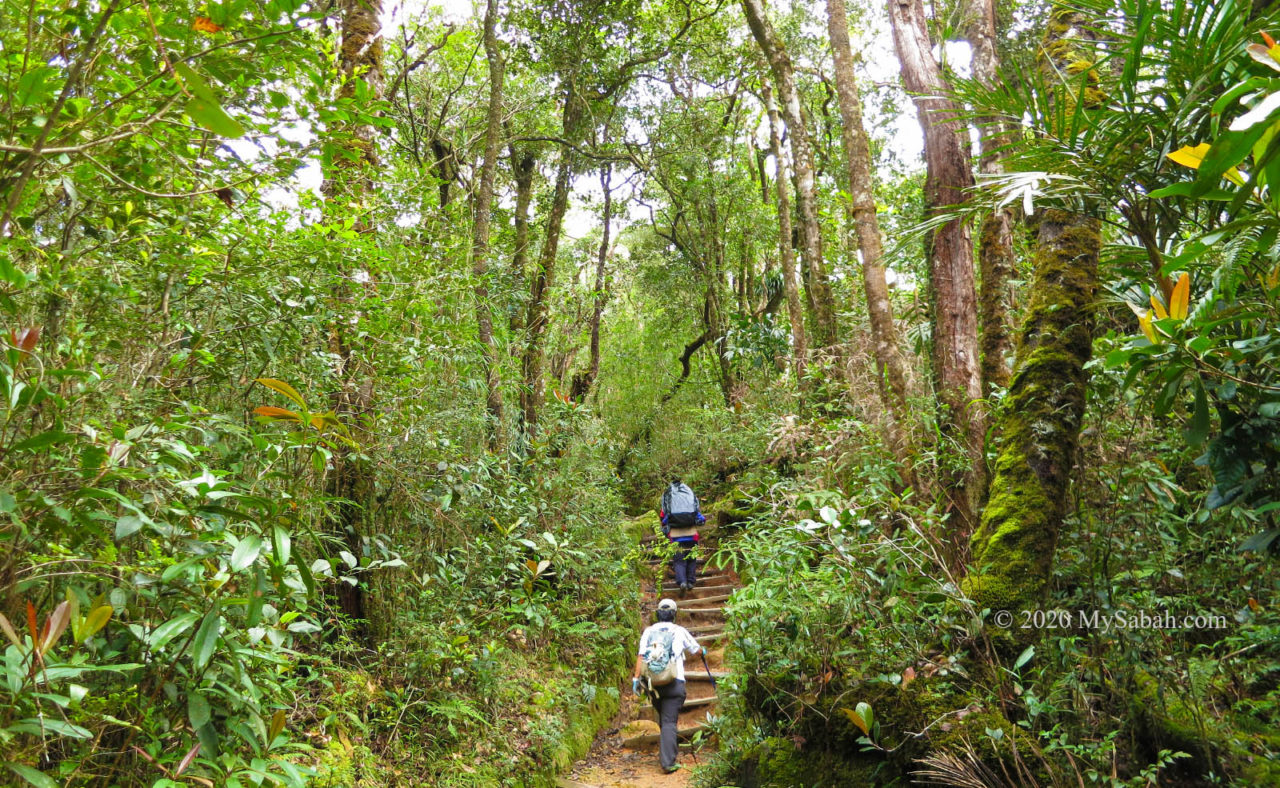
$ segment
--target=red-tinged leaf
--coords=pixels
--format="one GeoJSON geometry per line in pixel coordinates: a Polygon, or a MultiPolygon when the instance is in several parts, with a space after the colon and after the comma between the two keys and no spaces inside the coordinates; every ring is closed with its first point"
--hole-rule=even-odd
{"type": "Polygon", "coordinates": [[[48,652],[61,636],[66,629],[70,621],[70,606],[68,602],[64,601],[56,607],[46,624],[47,631],[40,645],[40,653],[44,654],[48,652]]]}
{"type": "Polygon", "coordinates": [[[190,765],[194,760],[200,750],[201,746],[198,741],[186,754],[176,767],[173,773],[175,777],[181,775],[190,765]]]}
{"type": "Polygon", "coordinates": [[[35,326],[11,332],[12,342],[13,346],[24,352],[29,352],[34,349],[38,341],[41,330],[39,326],[35,326]]]}
{"type": "Polygon", "coordinates": [[[1262,36],[1268,47],[1275,47],[1278,43],[1265,31],[1260,31],[1262,36]]]}
{"type": "Polygon", "coordinates": [[[21,647],[23,644],[8,618],[2,613],[0,613],[0,629],[9,640],[16,646],[21,647]]]}
{"type": "Polygon", "coordinates": [[[28,630],[31,637],[33,645],[39,643],[39,631],[36,611],[32,602],[28,601],[26,608],[28,630]]]}
{"type": "Polygon", "coordinates": [[[301,416],[296,412],[274,406],[259,406],[252,411],[257,415],[266,419],[275,420],[288,420],[301,421],[301,416]]]}
{"type": "Polygon", "coordinates": [[[297,404],[305,409],[306,406],[305,401],[299,393],[289,384],[279,380],[270,378],[259,378],[255,381],[264,386],[284,395],[297,404]]]}
{"type": "Polygon", "coordinates": [[[137,746],[135,745],[131,748],[134,750],[146,760],[150,763],[156,764],[156,761],[146,752],[137,746]]]}

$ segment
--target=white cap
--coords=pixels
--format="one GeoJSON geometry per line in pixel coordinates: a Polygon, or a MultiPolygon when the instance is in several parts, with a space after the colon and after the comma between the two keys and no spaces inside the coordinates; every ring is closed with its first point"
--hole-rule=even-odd
{"type": "Polygon", "coordinates": [[[658,604],[657,609],[662,610],[677,610],[677,605],[675,601],[669,598],[663,598],[658,604]]]}

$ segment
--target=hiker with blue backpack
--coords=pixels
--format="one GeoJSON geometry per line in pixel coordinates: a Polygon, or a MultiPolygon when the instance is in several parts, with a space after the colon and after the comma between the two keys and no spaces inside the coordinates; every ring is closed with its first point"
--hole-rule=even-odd
{"type": "Polygon", "coordinates": [[[665,773],[671,773],[678,770],[677,759],[678,714],[686,699],[684,661],[686,655],[703,655],[705,665],[705,651],[687,629],[674,623],[678,605],[671,599],[661,599],[656,612],[657,622],[645,629],[640,640],[639,651],[633,675],[632,689],[636,695],[647,694],[659,718],[660,732],[659,746],[660,764],[665,773]]]}
{"type": "Polygon", "coordinates": [[[660,499],[659,514],[664,535],[677,547],[671,560],[676,583],[682,594],[694,588],[696,581],[696,563],[695,552],[699,539],[697,526],[704,524],[706,519],[701,512],[696,494],[677,477],[673,477],[660,499]]]}

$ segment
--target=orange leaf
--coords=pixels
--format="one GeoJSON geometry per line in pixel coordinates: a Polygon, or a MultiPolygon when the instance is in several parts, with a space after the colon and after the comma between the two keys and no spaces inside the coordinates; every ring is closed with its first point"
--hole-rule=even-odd
{"type": "Polygon", "coordinates": [[[1169,316],[1162,303],[1158,300],[1154,294],[1150,297],[1150,303],[1151,303],[1157,318],[1162,319],[1166,318],[1169,316]]]}
{"type": "Polygon", "coordinates": [[[1265,31],[1260,31],[1263,38],[1269,48],[1277,46],[1277,42],[1265,31]]]}
{"type": "Polygon", "coordinates": [[[292,411],[274,406],[260,406],[254,409],[255,414],[261,417],[272,420],[290,420],[301,421],[301,417],[296,413],[292,411]]]}
{"type": "Polygon", "coordinates": [[[1183,273],[1174,288],[1170,301],[1169,316],[1177,320],[1185,320],[1189,310],[1189,274],[1183,273]]]}
{"type": "Polygon", "coordinates": [[[196,18],[191,27],[198,32],[211,33],[215,33],[221,31],[223,27],[215,23],[208,17],[201,16],[196,18]]]}

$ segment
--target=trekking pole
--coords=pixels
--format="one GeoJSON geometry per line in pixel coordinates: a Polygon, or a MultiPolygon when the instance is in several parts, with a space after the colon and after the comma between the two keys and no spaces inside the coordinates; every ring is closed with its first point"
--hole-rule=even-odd
{"type": "Polygon", "coordinates": [[[718,690],[718,686],[714,676],[711,671],[706,656],[706,650],[703,648],[701,655],[708,677],[712,684],[714,689],[718,690]]]}

